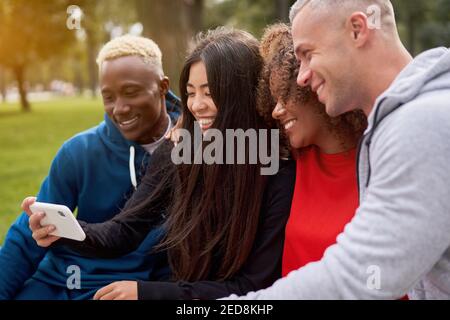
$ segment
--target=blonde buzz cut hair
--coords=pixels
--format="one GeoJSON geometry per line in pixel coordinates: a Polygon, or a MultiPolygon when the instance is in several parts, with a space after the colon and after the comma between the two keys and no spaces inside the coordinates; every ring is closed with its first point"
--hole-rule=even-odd
{"type": "Polygon", "coordinates": [[[125,35],[112,39],[103,46],[98,55],[96,61],[100,70],[104,61],[116,59],[122,57],[133,56],[137,56],[141,57],[144,63],[153,65],[163,70],[162,65],[162,54],[160,48],[153,40],[141,36],[125,35]]]}

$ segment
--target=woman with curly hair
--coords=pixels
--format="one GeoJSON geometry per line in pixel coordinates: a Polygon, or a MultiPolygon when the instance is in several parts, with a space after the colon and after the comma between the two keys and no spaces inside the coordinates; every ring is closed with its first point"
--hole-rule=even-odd
{"type": "Polygon", "coordinates": [[[268,121],[275,121],[280,128],[287,146],[292,151],[297,163],[296,182],[290,215],[286,228],[282,267],[283,276],[311,262],[320,260],[326,248],[335,243],[337,237],[343,230],[345,225],[352,219],[358,205],[358,196],[356,170],[356,148],[367,122],[363,112],[351,112],[333,119],[326,114],[324,105],[319,102],[317,96],[308,88],[301,88],[296,83],[299,66],[294,53],[289,25],[278,24],[267,27],[261,43],[261,53],[265,62],[258,90],[258,111],[268,121]]]}

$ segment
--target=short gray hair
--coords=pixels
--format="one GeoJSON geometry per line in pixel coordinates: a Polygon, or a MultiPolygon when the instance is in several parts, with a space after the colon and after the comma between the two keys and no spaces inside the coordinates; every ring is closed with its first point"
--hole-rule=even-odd
{"type": "Polygon", "coordinates": [[[289,17],[291,24],[300,11],[304,9],[307,5],[311,5],[312,8],[316,10],[319,8],[328,10],[329,13],[334,13],[337,8],[341,9],[354,10],[360,10],[371,5],[376,5],[380,7],[382,16],[387,17],[389,21],[395,25],[395,17],[392,5],[390,0],[298,0],[291,6],[289,17]]]}
{"type": "Polygon", "coordinates": [[[291,24],[299,12],[303,9],[305,5],[309,3],[312,0],[298,0],[291,6],[290,10],[289,17],[291,24]]]}

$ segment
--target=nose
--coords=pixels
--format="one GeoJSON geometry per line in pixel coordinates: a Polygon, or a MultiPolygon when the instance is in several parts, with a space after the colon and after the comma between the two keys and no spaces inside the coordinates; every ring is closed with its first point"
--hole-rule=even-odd
{"type": "Polygon", "coordinates": [[[298,75],[297,80],[297,84],[302,87],[305,87],[310,85],[312,76],[312,72],[310,68],[301,66],[298,75]]]}
{"type": "Polygon", "coordinates": [[[201,112],[207,108],[207,107],[206,103],[205,103],[203,98],[199,95],[197,95],[194,100],[192,104],[192,112],[197,114],[201,112]]]}
{"type": "Polygon", "coordinates": [[[123,115],[129,113],[131,109],[130,105],[125,102],[123,102],[119,97],[116,101],[113,111],[113,114],[116,115],[123,115]]]}
{"type": "Polygon", "coordinates": [[[278,102],[277,103],[272,113],[272,115],[273,119],[278,120],[280,120],[282,116],[284,116],[286,113],[286,111],[282,103],[278,102]]]}

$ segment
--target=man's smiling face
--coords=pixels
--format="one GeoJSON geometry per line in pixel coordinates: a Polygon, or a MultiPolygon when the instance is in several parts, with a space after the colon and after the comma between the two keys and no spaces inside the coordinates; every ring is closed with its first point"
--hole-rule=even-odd
{"type": "Polygon", "coordinates": [[[297,82],[300,86],[310,86],[313,91],[317,93],[319,100],[326,105],[326,111],[332,117],[337,116],[351,110],[355,105],[355,87],[356,81],[352,63],[353,48],[347,38],[344,26],[345,21],[331,16],[325,11],[315,12],[307,5],[297,15],[293,21],[292,32],[295,54],[300,63],[300,69],[297,82]]]}
{"type": "Polygon", "coordinates": [[[137,56],[127,56],[105,61],[101,64],[100,75],[100,86],[105,110],[109,117],[117,127],[126,139],[142,144],[147,144],[152,142],[161,136],[161,131],[164,132],[166,124],[165,95],[168,90],[168,80],[164,78],[158,68],[144,62],[142,58],[137,56]]]}

